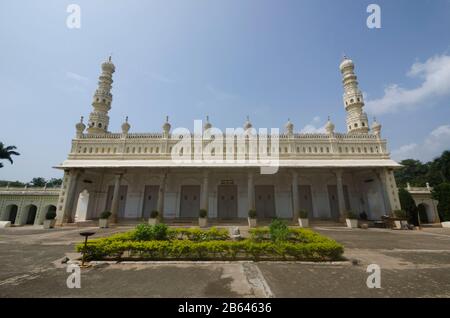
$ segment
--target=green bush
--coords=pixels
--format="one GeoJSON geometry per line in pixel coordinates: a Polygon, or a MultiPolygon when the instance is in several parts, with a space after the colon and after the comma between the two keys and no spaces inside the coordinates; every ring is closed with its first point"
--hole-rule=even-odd
{"type": "Polygon", "coordinates": [[[113,214],[109,211],[103,211],[100,215],[100,219],[107,219],[113,214]]]}
{"type": "Polygon", "coordinates": [[[250,209],[248,213],[248,217],[253,219],[256,218],[257,214],[256,210],[254,209],[250,209]]]}
{"type": "Polygon", "coordinates": [[[438,185],[433,188],[432,195],[433,199],[437,200],[438,204],[437,208],[442,222],[446,221],[450,221],[450,183],[443,183],[438,185]]]}
{"type": "Polygon", "coordinates": [[[349,210],[345,212],[345,214],[346,218],[351,219],[357,219],[358,217],[353,211],[349,210]]]}
{"type": "Polygon", "coordinates": [[[287,241],[289,238],[290,234],[289,229],[285,222],[279,219],[274,219],[269,226],[270,238],[273,242],[280,242],[287,241]]]}
{"type": "Polygon", "coordinates": [[[184,259],[195,260],[205,260],[216,259],[225,260],[248,259],[257,261],[266,259],[275,260],[282,260],[291,259],[295,260],[326,261],[337,260],[341,259],[343,252],[343,247],[339,244],[331,240],[324,242],[303,244],[288,242],[282,242],[278,243],[270,242],[255,242],[250,240],[234,241],[217,241],[195,242],[186,240],[164,241],[116,241],[98,240],[89,242],[85,251],[82,243],[76,247],[79,252],[85,252],[88,259],[129,259],[174,260],[184,259]],[[124,252],[128,252],[129,257],[123,257],[124,252]]]}
{"type": "Polygon", "coordinates": [[[167,240],[168,238],[168,226],[165,224],[157,224],[153,225],[143,224],[139,224],[136,228],[134,234],[134,240],[139,241],[163,240],[167,240]]]}
{"type": "MultiPolygon", "coordinates": [[[[109,259],[166,260],[234,260],[238,259],[265,260],[281,260],[290,259],[295,260],[328,261],[340,259],[343,253],[342,245],[309,229],[290,229],[286,227],[288,232],[288,239],[272,241],[270,228],[256,228],[249,231],[251,239],[236,241],[230,241],[227,229],[214,228],[203,230],[196,228],[174,228],[168,229],[165,224],[154,225],[140,224],[132,231],[113,235],[109,237],[90,240],[85,251],[82,243],[77,246],[77,251],[86,253],[87,258],[91,260],[109,259]]],[[[284,230],[284,226],[279,224],[273,227],[284,230]]]]}
{"type": "Polygon", "coordinates": [[[299,213],[299,217],[303,219],[307,219],[308,217],[308,212],[305,210],[300,210],[299,213]]]}
{"type": "Polygon", "coordinates": [[[221,240],[225,240],[229,239],[229,235],[228,230],[224,229],[218,229],[215,227],[211,227],[210,229],[206,230],[195,228],[183,228],[169,229],[169,239],[173,240],[174,239],[182,240],[184,239],[194,241],[204,241],[221,240]]]}
{"type": "Polygon", "coordinates": [[[160,213],[156,210],[152,210],[150,214],[150,218],[154,219],[158,218],[159,214],[160,213]]]}
{"type": "Polygon", "coordinates": [[[199,212],[199,217],[202,218],[206,218],[208,213],[207,210],[203,209],[200,209],[199,212]]]}
{"type": "Polygon", "coordinates": [[[56,211],[50,210],[46,212],[45,219],[48,220],[53,220],[55,219],[57,215],[56,211]]]}

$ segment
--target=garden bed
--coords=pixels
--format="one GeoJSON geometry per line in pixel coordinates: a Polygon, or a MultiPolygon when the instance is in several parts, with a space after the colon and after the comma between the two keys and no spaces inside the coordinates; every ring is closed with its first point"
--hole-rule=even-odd
{"type": "Polygon", "coordinates": [[[165,224],[151,225],[140,224],[134,230],[104,238],[96,239],[89,241],[85,252],[83,243],[77,246],[77,251],[86,253],[87,260],[143,261],[155,260],[162,261],[172,260],[214,261],[250,260],[257,261],[267,260],[284,261],[288,260],[305,261],[334,261],[342,259],[343,246],[333,240],[307,229],[299,229],[285,228],[280,230],[275,225],[268,228],[257,228],[249,231],[249,237],[241,240],[231,240],[226,229],[212,228],[208,230],[185,228],[168,228],[165,224]]]}

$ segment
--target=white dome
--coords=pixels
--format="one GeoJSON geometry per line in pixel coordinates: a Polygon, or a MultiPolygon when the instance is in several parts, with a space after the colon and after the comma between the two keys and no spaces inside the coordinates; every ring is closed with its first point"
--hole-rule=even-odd
{"type": "Polygon", "coordinates": [[[247,130],[253,127],[252,126],[252,125],[249,119],[249,117],[247,117],[247,119],[245,123],[244,124],[244,129],[247,130]]]}
{"type": "Polygon", "coordinates": [[[325,128],[328,134],[329,133],[333,133],[335,128],[335,126],[331,121],[329,118],[325,126],[325,128]]]}
{"type": "Polygon", "coordinates": [[[340,65],[340,69],[343,70],[345,68],[350,67],[354,67],[354,64],[352,60],[346,57],[344,57],[344,58],[340,65]]]}
{"type": "Polygon", "coordinates": [[[291,122],[289,118],[288,121],[285,125],[285,128],[288,129],[292,129],[294,126],[292,122],[291,122]]]}

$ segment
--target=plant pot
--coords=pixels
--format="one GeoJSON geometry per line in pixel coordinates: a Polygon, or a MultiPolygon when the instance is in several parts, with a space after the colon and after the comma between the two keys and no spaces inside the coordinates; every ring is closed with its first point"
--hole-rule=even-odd
{"type": "Polygon", "coordinates": [[[250,218],[249,216],[248,221],[248,223],[250,228],[254,228],[257,227],[257,219],[255,218],[250,218]]]}
{"type": "Polygon", "coordinates": [[[160,220],[157,218],[149,218],[148,223],[150,225],[155,225],[160,223],[160,220]]]}
{"type": "Polygon", "coordinates": [[[347,227],[350,228],[358,228],[358,220],[356,219],[348,219],[347,217],[346,221],[347,227]]]}
{"type": "Polygon", "coordinates": [[[394,220],[394,228],[397,229],[402,229],[402,225],[401,222],[403,221],[398,220],[394,220]]]}
{"type": "Polygon", "coordinates": [[[307,218],[300,218],[298,219],[299,225],[301,228],[305,228],[309,227],[309,219],[307,218]]]}
{"type": "Polygon", "coordinates": [[[208,225],[207,218],[199,218],[199,226],[202,227],[207,227],[208,225]]]}
{"type": "Polygon", "coordinates": [[[44,220],[43,224],[43,228],[45,229],[49,229],[54,228],[54,227],[56,223],[56,219],[51,219],[53,220],[44,220]]]}
{"type": "Polygon", "coordinates": [[[99,227],[102,228],[108,228],[109,226],[109,220],[107,219],[99,219],[99,227]]]}
{"type": "Polygon", "coordinates": [[[450,222],[446,221],[448,222],[441,222],[442,227],[445,228],[450,228],[450,222]]]}

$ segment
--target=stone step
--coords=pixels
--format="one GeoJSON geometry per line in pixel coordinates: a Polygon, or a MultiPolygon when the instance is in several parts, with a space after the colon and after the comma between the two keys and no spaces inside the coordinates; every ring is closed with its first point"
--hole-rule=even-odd
{"type": "Polygon", "coordinates": [[[98,227],[98,221],[92,220],[88,220],[84,221],[79,221],[75,223],[75,226],[78,227],[98,227]]]}
{"type": "Polygon", "coordinates": [[[442,228],[442,224],[440,223],[425,223],[420,225],[422,226],[420,227],[427,228],[442,228]]]}

